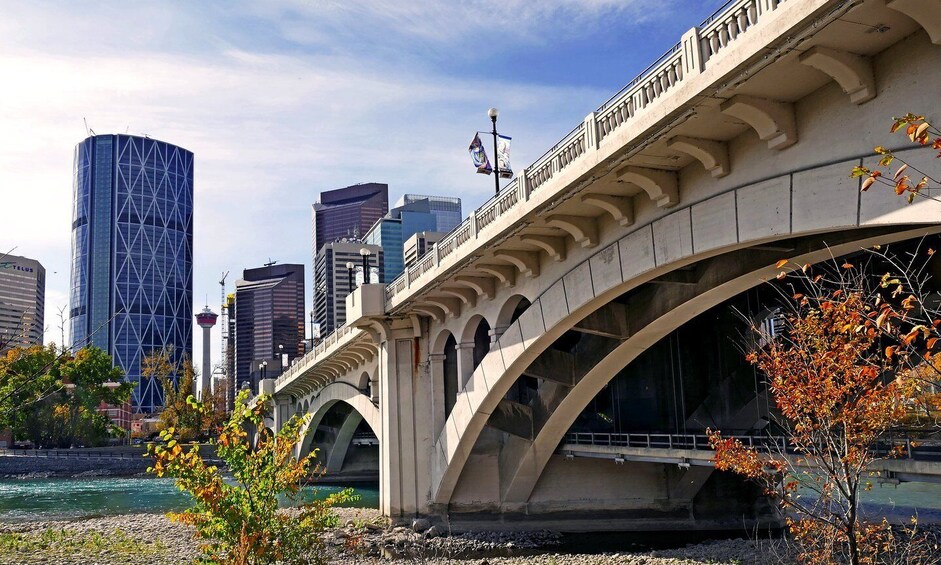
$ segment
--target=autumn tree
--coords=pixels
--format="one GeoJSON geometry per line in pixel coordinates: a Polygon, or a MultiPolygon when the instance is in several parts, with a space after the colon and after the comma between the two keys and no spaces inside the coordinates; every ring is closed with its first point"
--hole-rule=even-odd
{"type": "MultiPolygon", "coordinates": [[[[192,495],[194,506],[183,512],[170,515],[174,520],[194,526],[206,562],[235,564],[300,563],[326,563],[324,546],[318,534],[337,520],[330,506],[355,499],[350,489],[302,506],[295,512],[278,512],[280,497],[297,502],[302,484],[313,476],[313,454],[295,460],[294,453],[305,420],[294,417],[275,433],[264,426],[271,407],[271,396],[263,396],[250,400],[248,391],[241,391],[236,399],[234,410],[215,441],[218,456],[227,464],[231,479],[227,479],[216,466],[206,464],[200,456],[198,444],[186,451],[178,442],[177,430],[169,428],[160,432],[167,446],[149,446],[149,452],[154,460],[151,471],[159,477],[173,477],[180,489],[192,495]],[[261,430],[258,434],[249,434],[248,429],[261,430]]],[[[195,410],[210,410],[208,403],[197,402],[191,394],[186,400],[195,410]]]]}
{"type": "Polygon", "coordinates": [[[214,409],[212,402],[202,409],[197,409],[188,399],[195,389],[196,370],[189,358],[185,357],[178,364],[173,361],[173,348],[163,348],[144,358],[142,362],[142,374],[145,378],[158,380],[161,384],[164,396],[163,406],[159,418],[158,426],[161,430],[173,428],[181,441],[192,441],[198,439],[206,439],[220,420],[214,409]]]}
{"type": "Polygon", "coordinates": [[[124,381],[122,371],[114,367],[110,356],[98,348],[86,347],[74,353],[54,345],[10,348],[0,360],[0,427],[9,427],[16,438],[27,438],[39,447],[67,447],[78,444],[93,445],[102,443],[111,433],[112,424],[106,416],[97,412],[100,404],[122,405],[128,401],[133,386],[124,381]]]}
{"type": "MultiPolygon", "coordinates": [[[[937,193],[931,190],[941,188],[941,175],[934,172],[922,170],[903,154],[880,145],[873,149],[880,158],[878,167],[870,168],[861,166],[853,168],[852,175],[856,177],[865,177],[862,183],[861,190],[865,192],[876,186],[890,187],[899,196],[906,196],[910,204],[917,198],[926,198],[938,200],[937,193]]],[[[941,158],[941,131],[927,120],[925,116],[909,113],[902,117],[894,118],[890,133],[902,132],[914,146],[937,152],[937,157],[941,158]]]]}
{"type": "Polygon", "coordinates": [[[894,530],[884,521],[870,521],[862,513],[861,498],[877,478],[881,461],[903,455],[907,443],[895,441],[894,432],[917,407],[917,400],[934,385],[935,352],[941,318],[932,308],[928,295],[936,293],[922,266],[934,259],[932,249],[918,249],[906,259],[878,248],[856,257],[865,264],[857,266],[849,262],[814,268],[779,261],[781,288],[786,289],[784,333],[751,351],[746,358],[764,374],[776,408],[774,426],[785,443],[766,441],[764,447],[745,447],[740,440],[709,430],[710,442],[716,452],[715,461],[717,469],[732,471],[762,485],[766,493],[779,501],[802,562],[814,564],[848,563],[853,565],[879,563],[903,554],[907,562],[917,563],[924,546],[915,532],[894,530]],[[872,275],[880,267],[899,270],[872,275]]]}

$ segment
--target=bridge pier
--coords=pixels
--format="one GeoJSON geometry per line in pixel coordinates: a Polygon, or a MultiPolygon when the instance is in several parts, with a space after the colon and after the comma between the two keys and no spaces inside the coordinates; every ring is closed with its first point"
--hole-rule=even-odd
{"type": "Polygon", "coordinates": [[[418,355],[427,353],[427,347],[421,347],[422,341],[405,330],[390,330],[387,339],[380,344],[378,371],[381,391],[379,408],[381,424],[380,460],[380,506],[384,515],[401,519],[428,513],[431,485],[428,471],[433,443],[432,390],[427,364],[419,370],[418,355]]]}

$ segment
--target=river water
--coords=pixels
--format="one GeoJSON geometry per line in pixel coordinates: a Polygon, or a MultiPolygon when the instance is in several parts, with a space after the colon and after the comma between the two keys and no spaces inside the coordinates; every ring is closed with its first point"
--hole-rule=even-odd
{"type": "MultiPolygon", "coordinates": [[[[13,479],[0,481],[0,521],[42,520],[136,513],[161,513],[184,510],[189,504],[190,500],[188,495],[179,491],[171,479],[145,478],[141,477],[121,478],[92,478],[13,479]]],[[[373,485],[352,485],[361,500],[347,505],[368,508],[378,508],[379,500],[378,488],[373,485]]],[[[303,488],[302,495],[308,500],[314,497],[323,498],[346,487],[330,485],[318,485],[303,488]]]]}
{"type": "MultiPolygon", "coordinates": [[[[189,505],[189,496],[177,490],[172,480],[140,477],[122,478],[91,478],[10,479],[0,481],[0,521],[43,520],[132,513],[162,513],[182,510],[189,505]]],[[[941,523],[941,484],[921,483],[903,483],[897,486],[877,486],[865,495],[866,507],[872,515],[888,515],[904,522],[915,513],[922,522],[941,523]]],[[[377,485],[352,485],[362,499],[347,505],[366,508],[378,508],[379,494],[377,485]]],[[[330,485],[316,485],[303,489],[304,497],[324,497],[346,487],[330,485]]]]}

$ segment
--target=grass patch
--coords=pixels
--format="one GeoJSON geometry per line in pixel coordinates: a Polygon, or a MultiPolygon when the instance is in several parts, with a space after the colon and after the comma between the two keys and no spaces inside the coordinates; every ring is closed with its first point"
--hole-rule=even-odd
{"type": "Polygon", "coordinates": [[[56,529],[52,528],[39,532],[17,533],[0,533],[0,555],[11,556],[16,554],[38,556],[69,554],[75,556],[84,554],[99,555],[104,552],[114,555],[157,555],[166,551],[166,546],[160,542],[146,543],[133,538],[120,529],[107,534],[95,531],[81,532],[69,529],[56,529]]]}

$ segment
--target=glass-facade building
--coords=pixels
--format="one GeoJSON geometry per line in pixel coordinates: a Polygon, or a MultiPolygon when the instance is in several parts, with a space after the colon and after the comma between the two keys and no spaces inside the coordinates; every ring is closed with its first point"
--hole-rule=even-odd
{"type": "Polygon", "coordinates": [[[108,352],[128,380],[137,384],[131,401],[137,412],[151,412],[163,405],[162,385],[154,379],[141,379],[141,362],[144,357],[164,348],[172,348],[173,361],[178,364],[185,356],[191,358],[192,343],[193,173],[194,155],[189,151],[161,141],[130,135],[95,135],[76,145],[74,160],[72,246],[70,307],[70,335],[73,348],[94,345],[108,352]]]}
{"type": "Polygon", "coordinates": [[[457,197],[428,195],[404,194],[395,204],[395,208],[401,208],[422,201],[427,201],[428,205],[428,210],[436,216],[436,226],[430,230],[444,233],[448,233],[458,226],[463,221],[461,199],[457,197]]]}
{"type": "Polygon", "coordinates": [[[433,231],[437,223],[436,215],[428,211],[427,201],[420,201],[409,205],[393,209],[389,214],[377,221],[364,238],[365,243],[378,246],[383,249],[383,277],[380,282],[386,283],[392,281],[404,271],[404,242],[416,233],[424,231],[433,231]]]}

